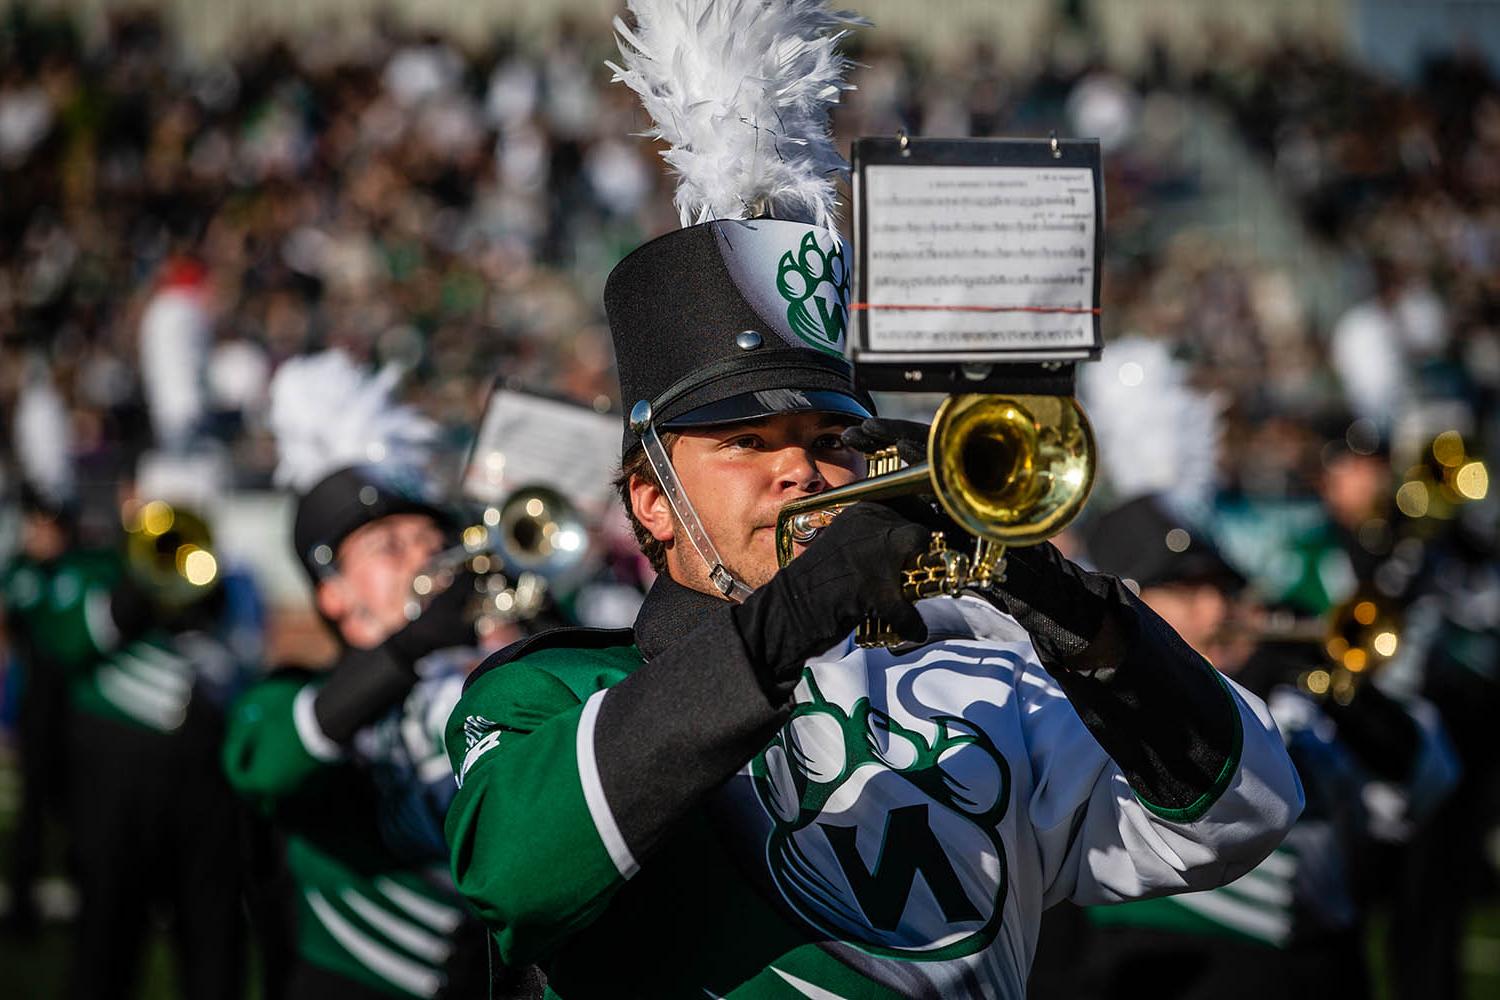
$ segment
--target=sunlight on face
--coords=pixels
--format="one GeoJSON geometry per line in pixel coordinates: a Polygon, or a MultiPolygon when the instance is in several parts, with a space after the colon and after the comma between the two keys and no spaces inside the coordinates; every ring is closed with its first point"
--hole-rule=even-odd
{"type": "MultiPolygon", "coordinates": [[[[778,511],[790,501],[854,481],[864,474],[865,456],[841,444],[840,433],[852,420],[844,415],[790,412],[755,421],[684,431],[673,449],[673,463],[684,489],[725,564],[752,589],[763,585],[776,574],[775,524],[778,511]]],[[[674,526],[667,553],[668,570],[676,581],[712,593],[705,566],[685,537],[677,544],[682,531],[674,526]]]]}

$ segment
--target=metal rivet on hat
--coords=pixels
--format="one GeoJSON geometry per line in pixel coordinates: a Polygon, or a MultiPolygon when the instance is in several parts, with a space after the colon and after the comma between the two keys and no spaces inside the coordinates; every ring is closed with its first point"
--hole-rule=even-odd
{"type": "Polygon", "coordinates": [[[1191,537],[1187,531],[1181,528],[1173,528],[1165,535],[1165,543],[1167,548],[1174,553],[1180,553],[1186,550],[1191,542],[1191,537]]]}
{"type": "Polygon", "coordinates": [[[653,412],[650,402],[646,400],[640,400],[631,408],[629,422],[631,430],[640,435],[651,423],[653,412]]]}
{"type": "Polygon", "coordinates": [[[757,349],[762,346],[763,340],[761,335],[758,331],[746,329],[740,332],[735,339],[735,343],[741,350],[750,351],[757,349]]]}
{"type": "Polygon", "coordinates": [[[325,566],[331,564],[333,557],[333,553],[330,547],[326,544],[319,544],[313,551],[312,555],[315,562],[320,565],[325,566]]]}
{"type": "Polygon", "coordinates": [[[373,485],[366,485],[360,488],[358,496],[361,503],[368,507],[374,505],[378,498],[378,491],[373,485]]]}

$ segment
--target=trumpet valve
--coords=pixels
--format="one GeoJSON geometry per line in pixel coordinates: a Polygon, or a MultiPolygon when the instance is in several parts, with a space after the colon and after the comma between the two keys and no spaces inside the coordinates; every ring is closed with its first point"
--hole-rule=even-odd
{"type": "Polygon", "coordinates": [[[940,532],[934,532],[927,552],[917,558],[914,564],[903,570],[903,591],[910,601],[929,597],[952,594],[968,584],[973,561],[966,555],[948,548],[944,535],[940,532]]]}

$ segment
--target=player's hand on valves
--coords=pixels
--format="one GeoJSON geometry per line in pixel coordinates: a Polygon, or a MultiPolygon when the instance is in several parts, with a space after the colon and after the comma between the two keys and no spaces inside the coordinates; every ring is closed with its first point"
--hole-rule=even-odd
{"type": "Polygon", "coordinates": [[[752,661],[769,669],[776,678],[796,676],[807,657],[821,653],[846,636],[866,617],[877,616],[904,638],[918,643],[926,638],[926,627],[918,613],[902,594],[902,569],[929,546],[929,529],[884,504],[858,503],[843,512],[809,544],[804,552],[731,612],[752,661]]]}
{"type": "MultiPolygon", "coordinates": [[[[980,593],[1026,628],[1043,659],[1050,667],[1067,665],[1091,647],[1117,608],[1129,600],[1115,578],[1085,570],[1065,558],[1049,541],[1034,545],[1007,549],[1004,576],[980,593]]],[[[927,459],[928,423],[872,417],[843,431],[844,445],[869,453],[892,445],[909,465],[927,459]]],[[[944,532],[950,547],[963,547],[968,539],[962,529],[938,507],[923,499],[912,498],[897,505],[909,517],[936,531],[944,532]]]]}

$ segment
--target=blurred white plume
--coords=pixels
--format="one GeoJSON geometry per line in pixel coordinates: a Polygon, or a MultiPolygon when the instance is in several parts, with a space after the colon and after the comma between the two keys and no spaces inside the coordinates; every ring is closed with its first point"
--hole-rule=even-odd
{"type": "Polygon", "coordinates": [[[1172,359],[1166,343],[1133,336],[1107,344],[1099,363],[1081,366],[1080,397],[1095,429],[1102,475],[1116,501],[1121,503],[1142,495],[1157,494],[1182,516],[1200,515],[1211,502],[1215,491],[1221,439],[1220,415],[1224,405],[1217,396],[1192,389],[1186,382],[1184,365],[1172,359]]]}
{"type": "Polygon", "coordinates": [[[675,200],[684,226],[720,219],[740,219],[764,214],[831,228],[835,224],[836,181],[848,171],[830,133],[829,112],[849,85],[842,79],[849,62],[836,48],[848,27],[870,23],[851,12],[826,10],[826,0],[626,0],[636,26],[614,19],[623,65],[608,63],[618,81],[636,91],[655,124],[646,134],[670,145],[662,155],[679,177],[675,200]]]}
{"type": "Polygon", "coordinates": [[[201,286],[188,284],[169,284],[153,295],[142,316],[140,330],[141,374],[146,404],[157,441],[164,447],[174,449],[186,447],[201,423],[206,407],[204,379],[208,352],[211,321],[208,305],[201,286]]]}
{"type": "Polygon", "coordinates": [[[61,503],[74,498],[76,488],[72,457],[73,444],[70,418],[65,404],[53,383],[47,363],[41,356],[33,356],[28,361],[24,381],[17,398],[14,417],[14,445],[22,478],[50,502],[61,503]]]}
{"type": "Polygon", "coordinates": [[[270,384],[270,424],[278,445],[278,463],[274,476],[275,484],[301,493],[335,470],[357,465],[382,464],[424,469],[429,459],[429,448],[438,433],[437,424],[410,406],[392,403],[391,394],[403,373],[398,366],[388,365],[377,374],[368,374],[341,350],[329,350],[313,355],[290,359],[280,366],[270,384]]]}

